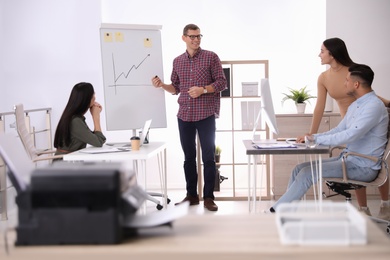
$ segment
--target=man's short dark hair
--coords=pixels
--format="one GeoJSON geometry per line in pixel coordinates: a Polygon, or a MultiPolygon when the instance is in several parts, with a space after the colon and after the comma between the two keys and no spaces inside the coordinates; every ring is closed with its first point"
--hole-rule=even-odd
{"type": "Polygon", "coordinates": [[[354,64],[349,67],[349,71],[351,76],[356,77],[360,79],[362,84],[364,84],[370,87],[371,87],[374,77],[374,73],[370,67],[366,65],[362,64],[354,64]]]}
{"type": "Polygon", "coordinates": [[[189,24],[185,26],[183,30],[183,35],[187,35],[188,30],[200,30],[200,29],[197,25],[193,24],[189,24]]]}

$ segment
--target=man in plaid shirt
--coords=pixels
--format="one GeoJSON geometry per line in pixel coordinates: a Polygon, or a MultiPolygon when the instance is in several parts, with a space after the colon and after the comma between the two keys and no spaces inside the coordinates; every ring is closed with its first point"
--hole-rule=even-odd
{"type": "Polygon", "coordinates": [[[214,202],[214,189],[216,173],[215,156],[215,138],[216,124],[215,119],[219,116],[220,106],[220,92],[226,89],[226,81],[219,56],[213,52],[201,49],[200,46],[202,35],[198,26],[194,24],[189,24],[184,27],[183,32],[182,39],[186,44],[186,52],[175,58],[173,62],[173,68],[171,76],[171,84],[164,84],[158,76],[153,77],[152,82],[155,87],[161,87],[167,92],[178,95],[179,110],[177,114],[181,145],[184,153],[184,168],[187,194],[183,200],[175,205],[188,201],[192,205],[199,205],[199,196],[197,190],[198,177],[196,159],[196,133],[198,133],[201,147],[204,171],[204,185],[203,189],[204,207],[211,211],[217,211],[218,207],[214,202]]]}

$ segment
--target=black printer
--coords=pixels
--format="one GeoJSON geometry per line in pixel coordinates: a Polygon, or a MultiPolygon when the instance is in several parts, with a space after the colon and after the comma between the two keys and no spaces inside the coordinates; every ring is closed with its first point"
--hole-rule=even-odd
{"type": "Polygon", "coordinates": [[[35,169],[32,173],[30,183],[25,190],[18,192],[16,199],[18,207],[18,225],[16,229],[17,235],[16,245],[85,244],[117,244],[124,238],[135,233],[135,230],[124,228],[123,219],[130,214],[134,214],[144,201],[144,191],[136,183],[133,171],[125,171],[120,163],[82,163],[56,162],[49,166],[35,169]]]}

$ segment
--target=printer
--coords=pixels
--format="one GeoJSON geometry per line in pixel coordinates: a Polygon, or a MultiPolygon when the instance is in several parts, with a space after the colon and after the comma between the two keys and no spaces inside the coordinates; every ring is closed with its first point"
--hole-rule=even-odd
{"type": "Polygon", "coordinates": [[[57,162],[45,167],[36,168],[32,173],[30,183],[25,190],[19,191],[16,200],[18,207],[18,225],[16,229],[17,235],[16,245],[39,245],[62,244],[113,244],[120,243],[125,237],[135,234],[136,230],[124,227],[123,220],[130,214],[134,214],[145,200],[146,194],[136,183],[134,173],[119,163],[77,163],[57,162]]]}

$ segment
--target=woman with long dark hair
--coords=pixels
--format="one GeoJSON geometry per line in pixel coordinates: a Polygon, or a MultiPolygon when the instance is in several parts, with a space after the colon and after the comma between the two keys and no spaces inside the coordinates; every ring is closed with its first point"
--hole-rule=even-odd
{"type": "Polygon", "coordinates": [[[67,104],[60,119],[55,133],[54,142],[54,146],[57,150],[56,154],[64,154],[85,148],[87,144],[98,147],[101,147],[104,143],[106,139],[102,132],[100,122],[100,114],[102,110],[102,106],[97,102],[95,100],[95,92],[91,83],[82,82],[75,85],[72,90],[67,104]],[[89,110],[92,116],[94,126],[94,130],[91,131],[85,121],[85,114],[89,110]]]}
{"type": "MultiPolygon", "coordinates": [[[[348,73],[348,68],[356,63],[350,58],[345,42],[339,38],[329,38],[323,42],[319,56],[321,59],[321,65],[329,65],[328,69],[319,75],[317,83],[317,100],[313,115],[312,123],[309,134],[314,134],[318,132],[319,127],[325,108],[327,94],[335,100],[339,108],[341,117],[343,118],[350,104],[355,101],[355,98],[347,95],[344,85],[345,80],[348,73]]],[[[383,101],[386,106],[389,106],[390,101],[378,96],[383,101]]],[[[304,142],[303,136],[298,138],[297,142],[304,142]]]]}

